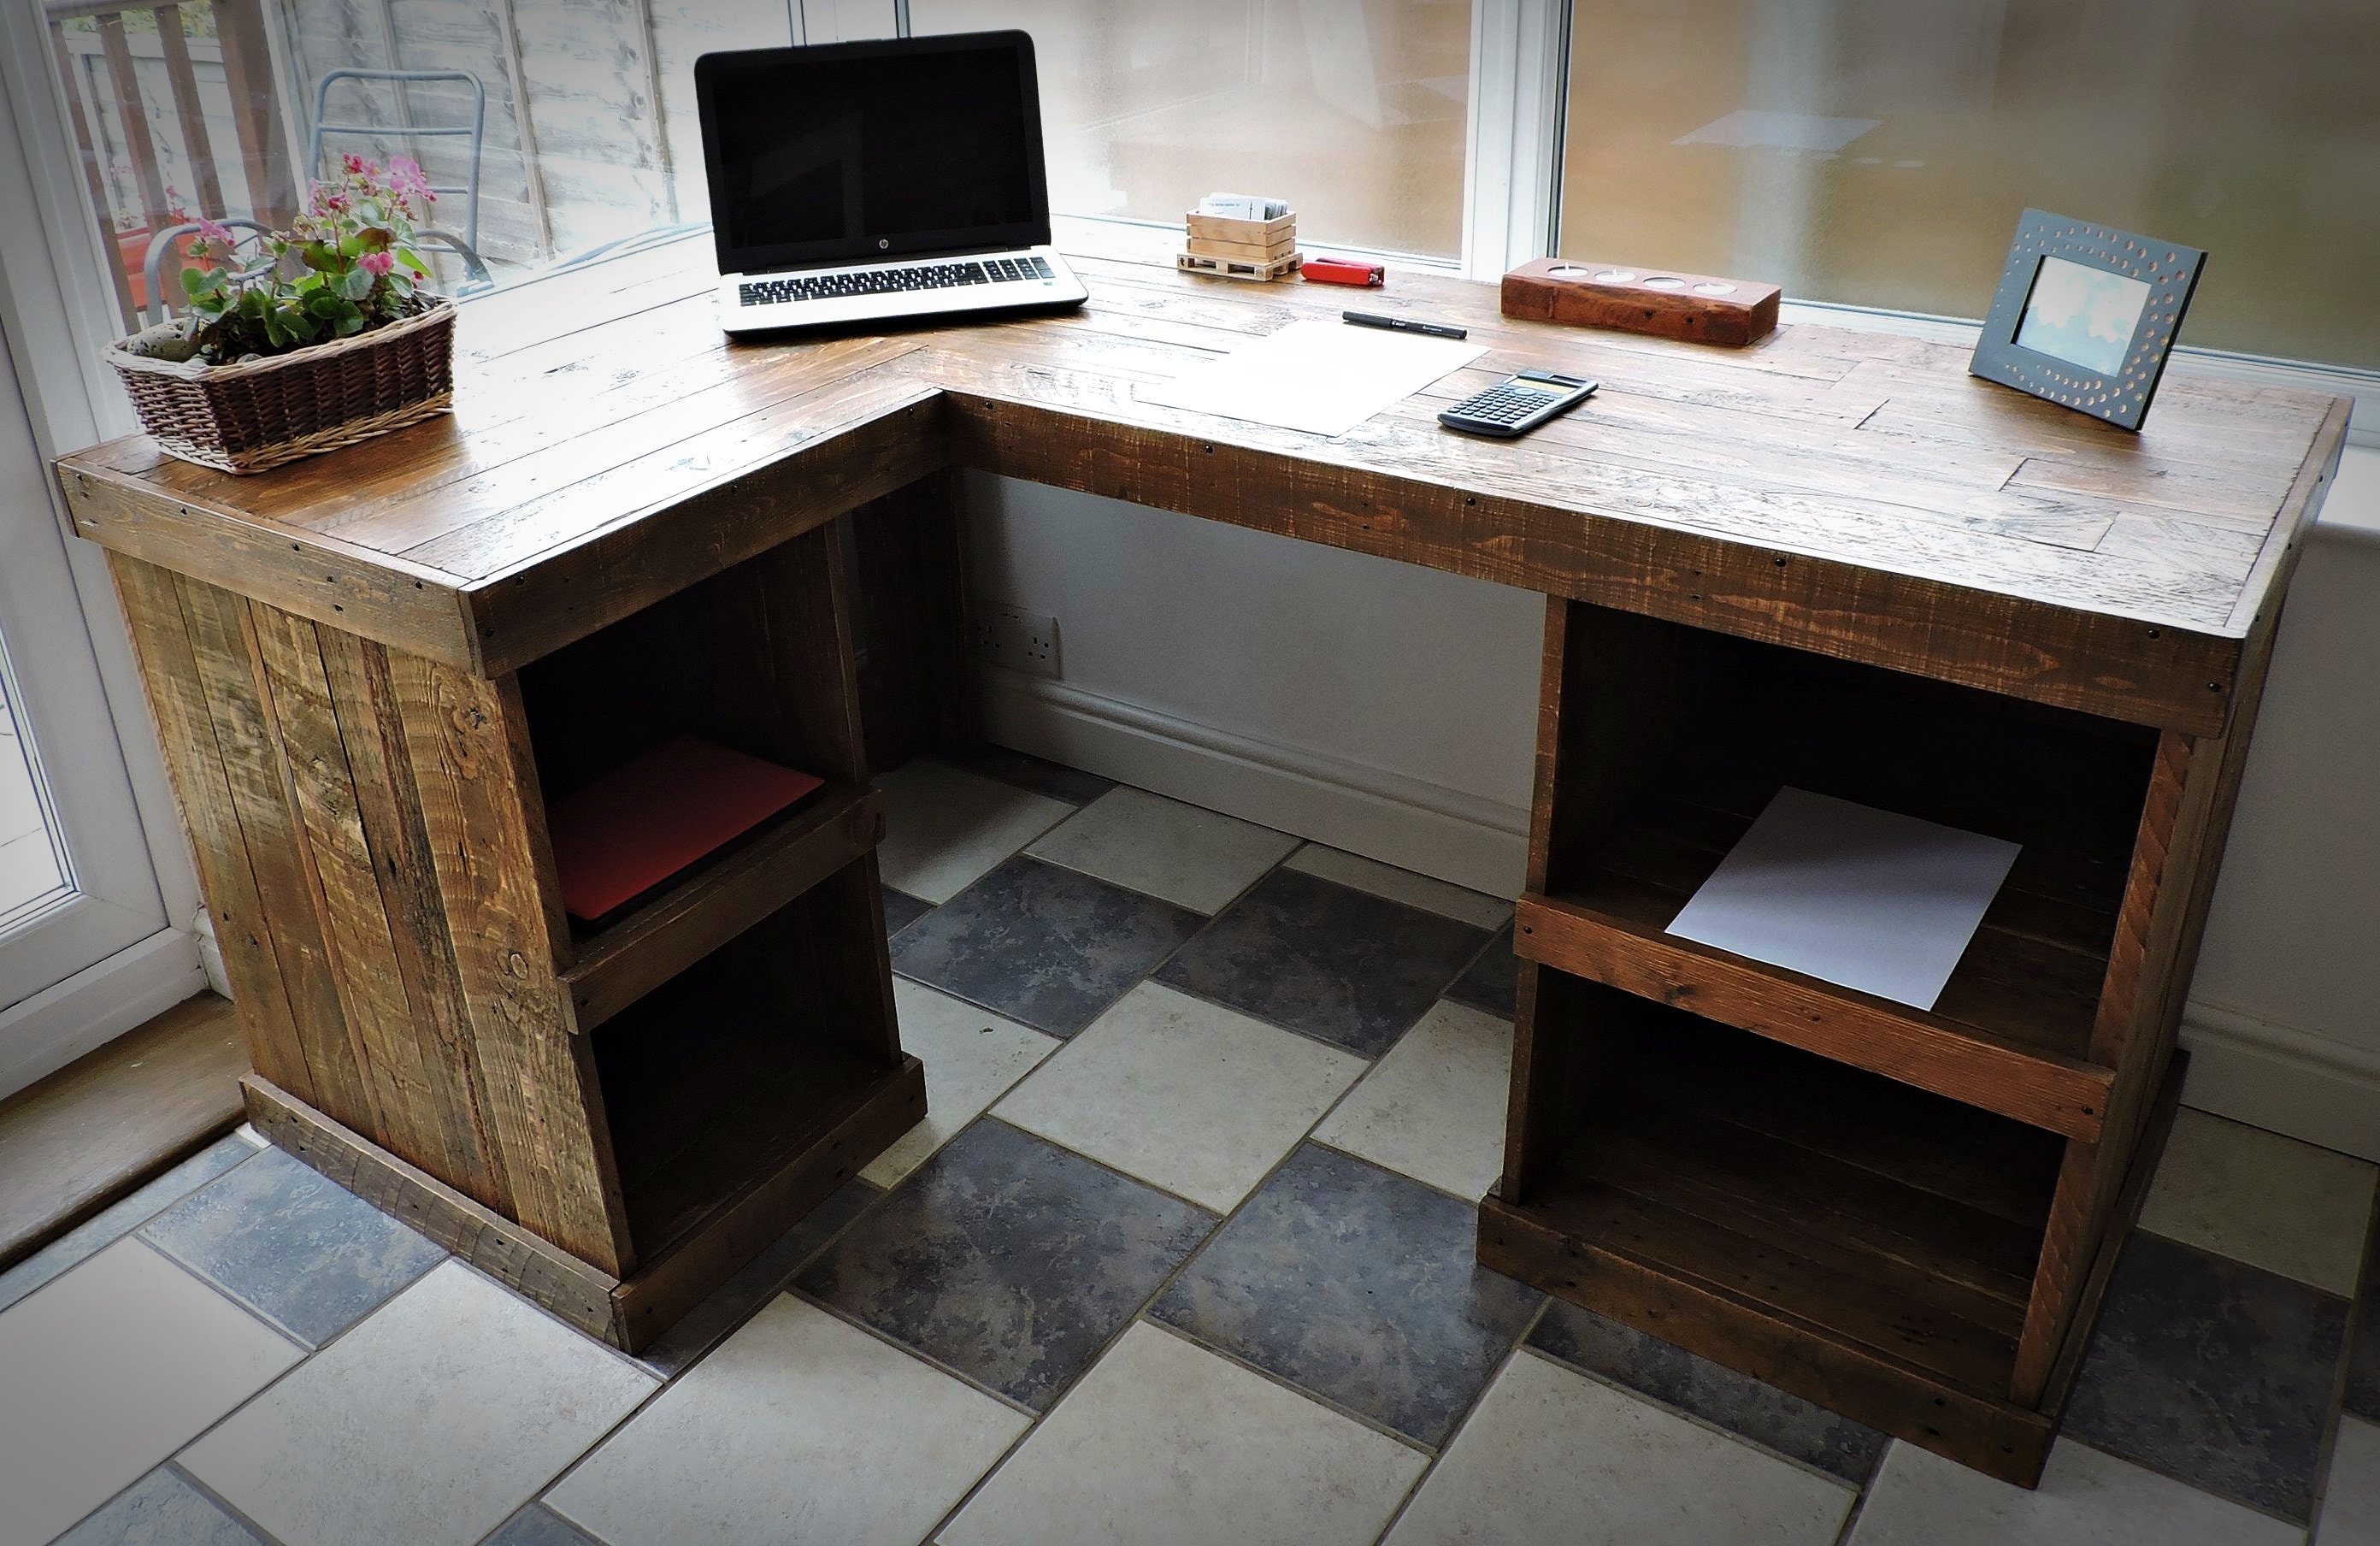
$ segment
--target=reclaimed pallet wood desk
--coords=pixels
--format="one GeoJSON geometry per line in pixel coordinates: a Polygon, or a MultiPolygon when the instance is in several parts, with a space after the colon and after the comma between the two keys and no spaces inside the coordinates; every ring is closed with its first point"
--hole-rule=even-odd
{"type": "Polygon", "coordinates": [[[1502,320],[1493,287],[1401,272],[1383,303],[1467,324],[1487,359],[1336,440],[1142,405],[1133,389],[1343,299],[1318,286],[1250,286],[1178,274],[1162,234],[1077,224],[1061,231],[1094,291],[1079,315],[792,345],[725,346],[710,316],[706,246],[686,243],[465,308],[457,413],[364,446],[246,481],[204,473],[126,439],[60,463],[74,530],[111,550],[258,1064],[249,1102],[261,1128],[589,1325],[636,1346],[916,1114],[918,1090],[883,1001],[867,679],[906,629],[911,664],[947,658],[953,609],[854,575],[888,541],[924,566],[954,538],[951,469],[980,469],[1528,588],[1548,596],[1509,1151],[1478,1237],[1487,1263],[1999,1476],[2034,1479],[2179,1085],[2175,1029],[2289,571],[2343,443],[2346,403],[2173,374],[2138,437],[1966,376],[1964,351],[1896,336],[1793,325],[1741,352],[1502,320]],[[2023,856],[1934,1011],[1922,1012],[1667,936],[1663,927],[1777,789],[1791,784],[2018,841],[2023,856]],[[554,906],[540,804],[638,736],[687,728],[830,773],[835,802],[772,847],[698,877],[609,934],[575,938],[554,906]],[[1435,410],[1523,365],[1600,378],[1588,408],[1513,444],[1442,433],[1435,410]]]}

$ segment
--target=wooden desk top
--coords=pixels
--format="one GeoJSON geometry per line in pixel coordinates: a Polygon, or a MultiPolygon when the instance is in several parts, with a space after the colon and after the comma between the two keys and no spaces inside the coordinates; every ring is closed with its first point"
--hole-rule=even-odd
{"type": "Polygon", "coordinates": [[[2244,662],[2266,645],[2299,541],[2337,465],[2349,402],[2170,373],[2138,436],[1966,375],[1966,350],[1889,335],[1791,324],[1742,351],[1501,319],[1495,287],[1404,270],[1360,304],[1464,323],[1488,356],[1341,438],[1328,438],[1142,404],[1132,391],[1301,317],[1335,315],[1356,291],[1296,282],[1260,286],[1177,274],[1170,232],[1071,221],[1058,234],[1093,292],[1084,311],[1063,317],[788,344],[729,344],[715,327],[708,239],[683,241],[464,306],[455,415],[259,477],[233,478],[164,457],[139,435],[63,457],[58,468],[78,533],[109,547],[463,669],[497,676],[805,529],[942,467],[977,467],[2195,734],[2221,733],[2244,662]],[[1587,407],[1517,443],[1477,442],[1438,428],[1439,408],[1526,365],[1592,376],[1604,384],[1587,407]]]}

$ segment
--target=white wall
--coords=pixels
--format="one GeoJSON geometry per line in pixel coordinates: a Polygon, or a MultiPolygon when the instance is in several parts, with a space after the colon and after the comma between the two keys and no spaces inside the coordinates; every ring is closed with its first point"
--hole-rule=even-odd
{"type": "MultiPolygon", "coordinates": [[[[1060,618],[1060,681],[991,673],[989,725],[1004,743],[1486,891],[1518,891],[1529,796],[1543,601],[1536,594],[1087,495],[978,476],[969,488],[974,594],[1060,618]]],[[[2380,1159],[2380,451],[2350,450],[2293,589],[2184,1031],[2196,1054],[2189,1093],[2192,1103],[2380,1159]]]]}

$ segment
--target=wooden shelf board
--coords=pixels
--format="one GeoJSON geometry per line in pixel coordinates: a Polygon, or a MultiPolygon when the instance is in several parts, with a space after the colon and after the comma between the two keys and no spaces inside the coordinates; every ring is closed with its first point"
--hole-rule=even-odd
{"type": "Polygon", "coordinates": [[[1905,1432],[1909,1412],[1958,1413],[1936,1425],[1989,1451],[1945,1450],[1997,1474],[2027,1480],[2048,1440],[2046,1420],[2008,1398],[2062,1142],[2051,1135],[1676,1012],[1647,1008],[1627,1050],[1596,1073],[1577,1132],[1524,1197],[1493,1193],[1482,1206],[1481,1259],[1491,1266],[1849,1414],[1926,1443],[1925,1432],[1905,1432]]]}
{"type": "Polygon", "coordinates": [[[1665,933],[1665,925],[1685,901],[1616,877],[1592,885],[1584,895],[1524,896],[1518,910],[1514,945],[1523,957],[1658,1002],[1684,1006],[1715,1020],[2069,1137],[2095,1141],[2107,1111],[2114,1071],[1940,1012],[1926,1012],[1665,933]]]}
{"type": "Polygon", "coordinates": [[[874,846],[883,833],[882,798],[874,789],[832,785],[817,793],[786,820],[688,874],[633,913],[579,944],[576,964],[562,973],[575,1008],[574,1028],[582,1034],[601,1025],[874,846]]]}

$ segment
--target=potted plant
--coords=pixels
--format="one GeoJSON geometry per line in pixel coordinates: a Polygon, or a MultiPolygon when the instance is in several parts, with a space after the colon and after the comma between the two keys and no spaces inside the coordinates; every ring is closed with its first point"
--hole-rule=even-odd
{"type": "Polygon", "coordinates": [[[304,216],[263,238],[263,262],[237,268],[231,231],[205,221],[178,280],[188,303],[186,315],[111,345],[106,357],[124,383],[145,431],[170,455],[226,471],[250,474],[392,431],[451,408],[453,304],[421,286],[431,271],[413,247],[415,225],[434,199],[416,164],[398,158],[388,168],[349,154],[337,179],[314,182],[304,216]]]}

